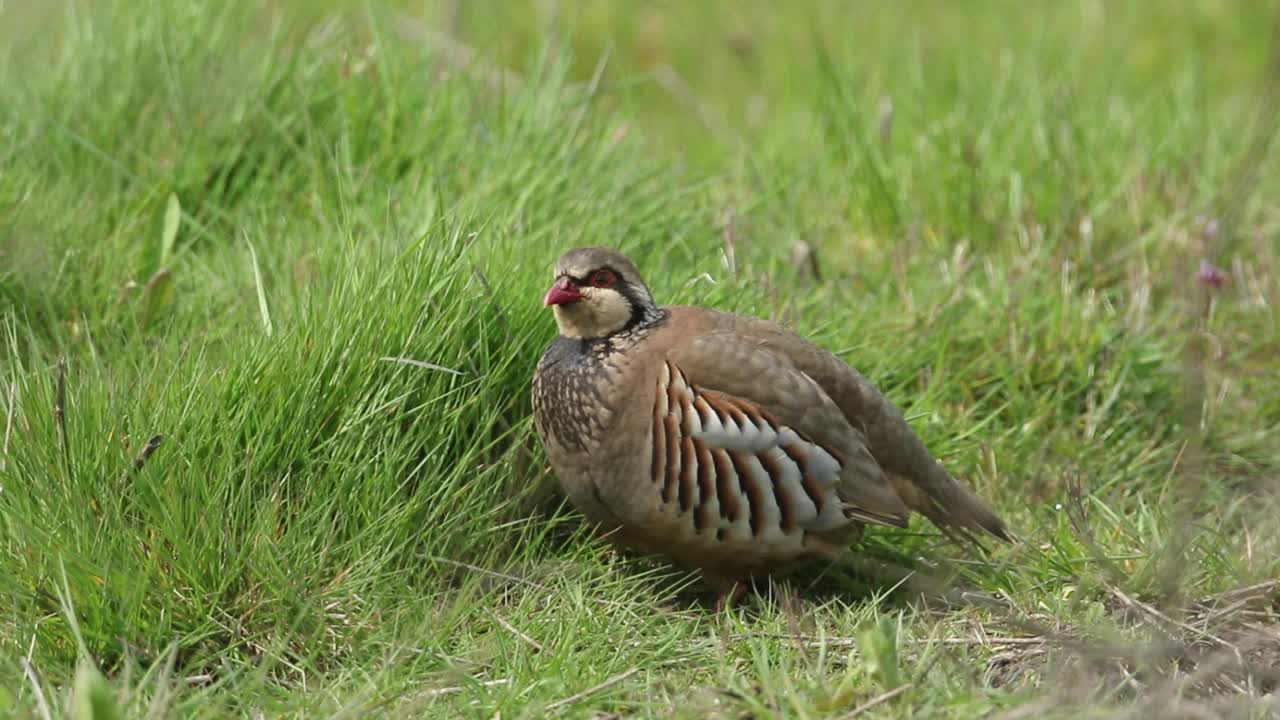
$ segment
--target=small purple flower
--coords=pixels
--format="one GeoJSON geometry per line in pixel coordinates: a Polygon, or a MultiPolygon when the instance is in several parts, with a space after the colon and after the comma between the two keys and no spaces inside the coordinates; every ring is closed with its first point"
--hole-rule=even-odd
{"type": "Polygon", "coordinates": [[[1225,285],[1227,278],[1225,271],[1206,260],[1202,260],[1199,266],[1197,277],[1200,284],[1206,287],[1216,289],[1220,289],[1225,285]]]}

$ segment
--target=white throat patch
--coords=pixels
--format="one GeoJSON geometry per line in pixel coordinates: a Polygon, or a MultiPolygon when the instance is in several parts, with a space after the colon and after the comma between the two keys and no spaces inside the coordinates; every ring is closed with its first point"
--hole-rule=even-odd
{"type": "Polygon", "coordinates": [[[624,296],[615,290],[590,287],[584,287],[581,291],[582,297],[578,302],[562,305],[554,305],[553,310],[560,334],[565,337],[577,339],[603,337],[622,329],[631,318],[632,306],[624,296]]]}

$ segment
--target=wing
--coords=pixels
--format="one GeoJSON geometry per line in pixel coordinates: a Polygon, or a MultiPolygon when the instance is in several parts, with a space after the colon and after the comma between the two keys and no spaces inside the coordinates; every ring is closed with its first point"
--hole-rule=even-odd
{"type": "Polygon", "coordinates": [[[841,359],[779,325],[755,318],[721,315],[719,319],[723,334],[749,338],[763,352],[783,357],[798,371],[815,383],[837,407],[847,422],[857,428],[866,447],[873,455],[876,463],[888,473],[901,499],[912,509],[926,516],[946,533],[975,541],[978,535],[987,534],[1006,540],[1012,540],[1012,532],[985,501],[953,478],[931,454],[904,418],[902,412],[859,373],[841,359]]]}
{"type": "Polygon", "coordinates": [[[715,487],[717,505],[731,508],[744,501],[770,522],[776,516],[781,526],[823,530],[846,524],[849,519],[904,527],[909,512],[866,446],[860,430],[853,428],[820,386],[782,357],[732,333],[713,333],[687,338],[669,350],[659,378],[658,404],[655,408],[654,477],[664,478],[664,495],[694,484],[682,482],[683,472],[696,472],[710,462],[715,479],[729,478],[725,485],[715,487]],[[742,490],[734,493],[734,482],[740,483],[742,490]]]}

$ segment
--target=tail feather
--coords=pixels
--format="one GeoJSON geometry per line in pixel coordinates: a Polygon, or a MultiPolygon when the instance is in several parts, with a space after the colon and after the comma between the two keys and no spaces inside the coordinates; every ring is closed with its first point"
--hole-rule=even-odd
{"type": "Polygon", "coordinates": [[[984,500],[954,479],[939,466],[935,466],[936,471],[930,473],[924,482],[918,482],[893,473],[888,474],[895,490],[907,506],[926,517],[954,540],[961,540],[980,545],[980,536],[989,535],[1007,542],[1013,542],[1015,537],[1006,524],[984,500]]]}

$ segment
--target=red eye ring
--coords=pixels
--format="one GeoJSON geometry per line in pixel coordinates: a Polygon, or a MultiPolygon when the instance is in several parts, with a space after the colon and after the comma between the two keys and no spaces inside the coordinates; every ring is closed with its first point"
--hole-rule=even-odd
{"type": "Polygon", "coordinates": [[[592,286],[600,288],[607,288],[613,286],[617,280],[617,276],[613,271],[606,269],[601,269],[593,272],[590,277],[589,281],[592,286]]]}

